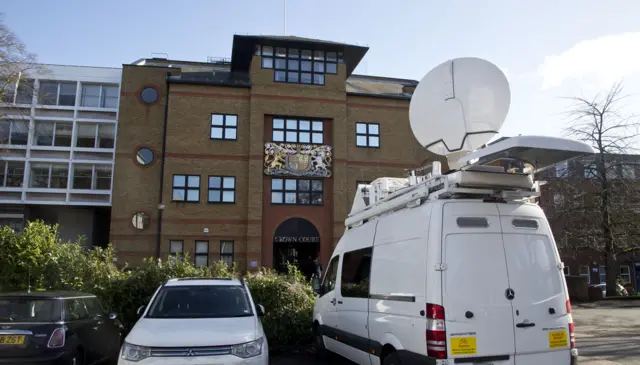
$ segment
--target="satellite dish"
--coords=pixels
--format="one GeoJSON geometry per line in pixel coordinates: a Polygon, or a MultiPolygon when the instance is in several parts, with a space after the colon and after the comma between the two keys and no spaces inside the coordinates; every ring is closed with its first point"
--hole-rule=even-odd
{"type": "Polygon", "coordinates": [[[507,78],[497,66],[483,59],[467,57],[450,60],[439,65],[426,74],[415,89],[410,102],[409,115],[411,128],[415,137],[421,145],[436,154],[447,157],[450,162],[482,146],[498,133],[506,118],[510,105],[510,88],[507,78]]]}

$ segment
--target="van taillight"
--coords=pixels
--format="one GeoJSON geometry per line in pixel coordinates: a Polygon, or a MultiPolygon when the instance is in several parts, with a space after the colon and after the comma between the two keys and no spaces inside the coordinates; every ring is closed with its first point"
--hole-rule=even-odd
{"type": "Polygon", "coordinates": [[[446,337],[445,318],[445,311],[443,306],[427,303],[426,308],[427,327],[426,332],[427,354],[431,357],[438,359],[446,359],[447,357],[446,337]]]}
{"type": "Polygon", "coordinates": [[[566,300],[566,307],[568,318],[568,324],[570,343],[570,348],[572,349],[576,348],[575,335],[575,329],[572,317],[571,310],[571,305],[570,300],[566,300]]]}
{"type": "Polygon", "coordinates": [[[51,335],[47,346],[50,348],[59,348],[64,346],[65,344],[65,332],[64,328],[56,328],[51,335]]]}

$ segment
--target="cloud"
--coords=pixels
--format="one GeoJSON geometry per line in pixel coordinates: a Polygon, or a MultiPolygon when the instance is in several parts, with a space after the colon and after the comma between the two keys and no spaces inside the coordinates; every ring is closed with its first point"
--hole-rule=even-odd
{"type": "Polygon", "coordinates": [[[605,36],[580,42],[559,55],[547,56],[538,69],[538,74],[542,79],[542,90],[557,87],[567,81],[575,80],[587,86],[596,87],[608,87],[616,81],[624,77],[640,73],[640,31],[615,35],[605,36]]]}

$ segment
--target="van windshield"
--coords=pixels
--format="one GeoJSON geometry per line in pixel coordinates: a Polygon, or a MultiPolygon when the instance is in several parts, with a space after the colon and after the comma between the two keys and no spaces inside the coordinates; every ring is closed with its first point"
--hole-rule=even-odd
{"type": "Polygon", "coordinates": [[[58,300],[48,299],[14,298],[0,298],[0,322],[5,323],[15,322],[19,323],[50,322],[56,322],[61,320],[59,302],[58,300]]]}
{"type": "Polygon", "coordinates": [[[521,299],[531,303],[535,303],[550,299],[563,294],[563,288],[561,278],[562,272],[558,269],[556,257],[552,243],[546,235],[528,234],[503,234],[510,284],[519,288],[518,295],[521,299]]]}
{"type": "Polygon", "coordinates": [[[150,309],[146,317],[151,318],[223,318],[252,316],[248,295],[242,286],[234,286],[202,285],[200,286],[166,286],[162,288],[154,300],[151,304],[150,309]]]}

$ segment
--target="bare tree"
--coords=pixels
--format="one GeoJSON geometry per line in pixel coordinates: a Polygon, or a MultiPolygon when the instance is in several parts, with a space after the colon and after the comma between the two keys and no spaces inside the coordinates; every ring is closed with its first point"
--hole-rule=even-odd
{"type": "Polygon", "coordinates": [[[640,125],[633,116],[623,116],[621,103],[624,99],[622,81],[613,85],[606,95],[597,94],[594,98],[574,97],[567,98],[573,103],[567,114],[571,119],[565,131],[568,135],[592,145],[596,154],[585,159],[578,164],[574,164],[566,170],[566,178],[560,179],[557,185],[559,195],[563,201],[555,202],[558,209],[557,216],[566,247],[574,252],[580,252],[586,249],[594,250],[602,254],[606,264],[607,297],[616,295],[616,280],[619,274],[618,258],[620,254],[640,249],[640,238],[638,212],[640,205],[640,189],[634,181],[632,171],[639,162],[626,155],[636,150],[634,145],[638,140],[638,129],[640,125]]]}
{"type": "Polygon", "coordinates": [[[16,109],[11,105],[15,102],[16,92],[19,88],[24,95],[33,95],[33,80],[29,80],[28,75],[31,72],[41,72],[45,71],[44,67],[36,63],[36,55],[27,51],[27,47],[17,36],[4,22],[4,15],[0,13],[0,101],[8,104],[4,111],[6,113],[7,109],[11,109],[11,114],[20,112],[24,109],[16,109]]]}

